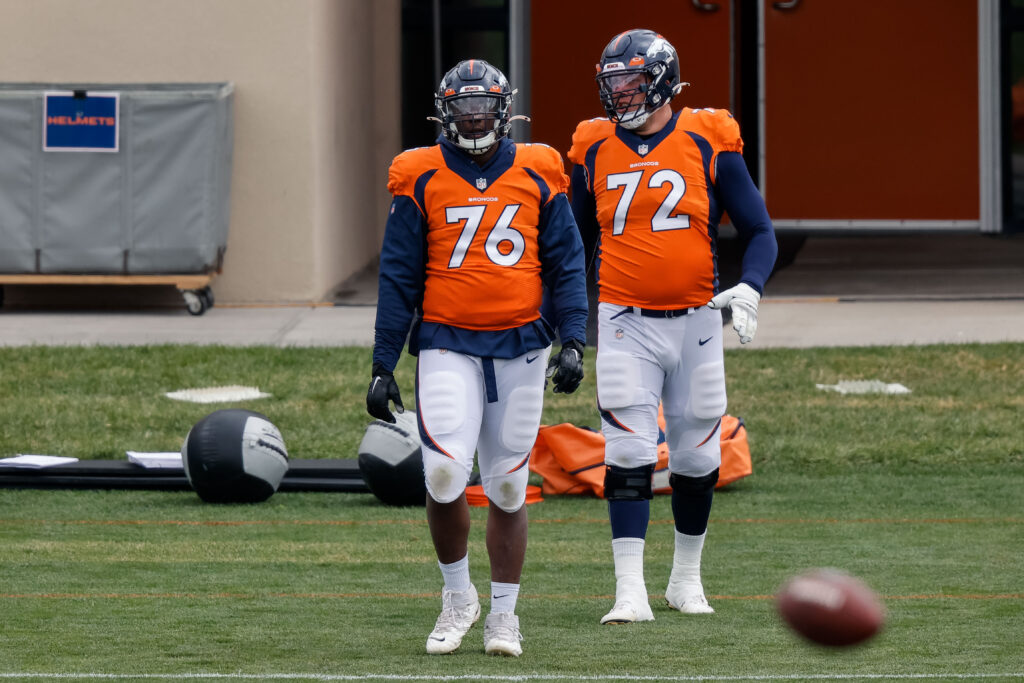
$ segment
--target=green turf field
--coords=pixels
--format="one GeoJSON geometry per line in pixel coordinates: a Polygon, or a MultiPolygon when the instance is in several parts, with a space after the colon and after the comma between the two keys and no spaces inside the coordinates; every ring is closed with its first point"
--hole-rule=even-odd
{"type": "MultiPolygon", "coordinates": [[[[717,494],[704,557],[704,582],[716,615],[687,617],[668,609],[661,600],[671,562],[672,530],[668,496],[654,499],[647,548],[647,579],[656,621],[632,626],[599,626],[615,591],[604,502],[587,498],[551,497],[530,508],[530,540],[519,605],[525,653],[516,661],[486,657],[479,623],[454,656],[428,657],[422,648],[439,609],[440,579],[421,508],[386,508],[368,494],[279,493],[261,505],[209,506],[189,492],[0,490],[0,680],[628,680],[1024,680],[1024,344],[911,348],[728,351],[730,411],[748,424],[755,472],[717,494]],[[773,612],[772,593],[792,573],[814,566],[839,567],[860,576],[882,595],[888,611],[887,629],[865,646],[835,652],[804,644],[782,626],[773,612]],[[841,379],[880,379],[912,388],[903,396],[843,396],[814,389],[841,379]]],[[[193,422],[219,406],[178,403],[162,397],[169,390],[227,384],[254,385],[274,396],[240,405],[265,413],[280,427],[293,458],[353,457],[368,419],[364,413],[368,349],[307,350],[146,347],[121,349],[0,348],[0,458],[20,452],[123,459],[125,450],[176,450],[193,422]]],[[[591,353],[588,378],[576,396],[548,396],[544,421],[596,425],[591,353]]],[[[474,583],[487,592],[482,510],[474,510],[470,556],[474,583]]],[[[412,364],[404,360],[398,375],[407,403],[412,404],[412,364]]]]}

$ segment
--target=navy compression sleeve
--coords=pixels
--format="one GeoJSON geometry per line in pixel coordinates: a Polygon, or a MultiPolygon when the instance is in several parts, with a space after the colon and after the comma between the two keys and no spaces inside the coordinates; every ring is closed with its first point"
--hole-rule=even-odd
{"type": "Polygon", "coordinates": [[[582,244],[565,194],[558,194],[541,209],[541,230],[539,239],[544,277],[556,315],[559,335],[563,343],[569,339],[576,339],[585,344],[588,309],[582,244]]]}
{"type": "Polygon", "coordinates": [[[425,278],[424,219],[414,201],[407,196],[395,196],[387,222],[380,260],[377,307],[373,361],[388,370],[393,370],[398,360],[416,308],[421,305],[425,278]]]}
{"type": "Polygon", "coordinates": [[[573,214],[583,242],[584,255],[587,272],[590,273],[594,264],[600,230],[596,215],[596,202],[594,196],[591,192],[587,181],[585,167],[576,164],[572,169],[571,182],[572,199],[571,204],[573,214]]]}
{"type": "Polygon", "coordinates": [[[741,281],[749,285],[762,294],[764,285],[771,273],[777,257],[778,249],[773,227],[763,199],[751,178],[741,154],[734,152],[722,152],[717,157],[716,187],[719,199],[742,238],[747,244],[743,257],[741,281]]]}

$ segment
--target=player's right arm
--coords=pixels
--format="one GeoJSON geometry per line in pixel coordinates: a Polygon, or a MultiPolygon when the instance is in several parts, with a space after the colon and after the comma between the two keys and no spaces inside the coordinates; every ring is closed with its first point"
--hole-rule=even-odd
{"type": "Polygon", "coordinates": [[[572,145],[567,157],[573,164],[570,183],[571,191],[571,208],[583,241],[586,266],[588,273],[593,265],[600,233],[594,189],[592,185],[594,158],[598,149],[605,139],[614,132],[614,124],[603,117],[580,122],[572,137],[572,145]]]}
{"type": "Polygon", "coordinates": [[[389,371],[393,370],[397,362],[417,308],[422,300],[423,294],[425,264],[423,242],[425,222],[410,198],[397,195],[392,202],[380,258],[377,309],[373,361],[389,371]]]}
{"type": "Polygon", "coordinates": [[[412,174],[408,157],[411,152],[406,152],[395,159],[389,172],[389,190],[394,194],[386,225],[379,266],[378,296],[373,357],[374,366],[393,372],[417,310],[422,304],[426,275],[426,239],[427,227],[421,192],[415,190],[424,183],[417,183],[422,174],[412,174]]]}
{"type": "Polygon", "coordinates": [[[391,204],[380,258],[377,309],[371,380],[367,395],[367,412],[377,419],[392,423],[397,420],[389,409],[389,401],[394,403],[398,412],[404,411],[401,395],[393,374],[417,307],[421,306],[424,283],[425,233],[425,221],[413,198],[396,194],[391,204]]]}

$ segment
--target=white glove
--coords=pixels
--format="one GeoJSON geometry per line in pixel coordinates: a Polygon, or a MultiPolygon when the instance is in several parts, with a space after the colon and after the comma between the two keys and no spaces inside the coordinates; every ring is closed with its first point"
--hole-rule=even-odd
{"type": "Polygon", "coordinates": [[[713,309],[720,309],[727,307],[731,308],[733,327],[739,335],[741,344],[746,344],[754,338],[757,327],[757,310],[760,297],[756,290],[743,282],[736,286],[721,292],[706,305],[713,309]]]}

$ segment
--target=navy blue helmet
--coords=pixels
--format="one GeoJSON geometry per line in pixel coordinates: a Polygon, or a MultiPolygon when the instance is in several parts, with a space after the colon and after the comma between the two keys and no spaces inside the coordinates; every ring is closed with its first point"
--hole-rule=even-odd
{"type": "Polygon", "coordinates": [[[665,104],[681,91],[682,87],[676,50],[665,38],[651,30],[634,29],[619,34],[606,46],[596,67],[600,98],[610,120],[628,129],[638,128],[645,122],[651,113],[665,104]]]}
{"type": "Polygon", "coordinates": [[[435,105],[439,118],[430,118],[441,123],[444,137],[471,154],[483,154],[508,133],[512,119],[509,112],[516,91],[511,89],[508,80],[501,71],[484,60],[472,59],[462,61],[445,74],[438,87],[435,97],[435,105]]]}

